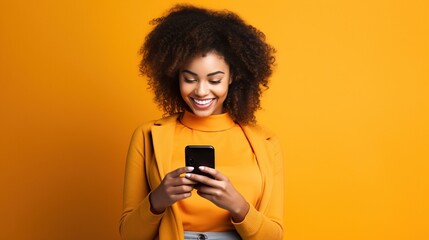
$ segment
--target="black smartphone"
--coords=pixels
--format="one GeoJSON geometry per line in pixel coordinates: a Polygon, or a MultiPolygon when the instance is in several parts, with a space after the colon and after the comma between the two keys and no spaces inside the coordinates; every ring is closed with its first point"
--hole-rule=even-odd
{"type": "Polygon", "coordinates": [[[213,146],[207,145],[189,145],[185,147],[185,162],[186,166],[190,166],[194,167],[193,173],[206,176],[212,178],[213,178],[211,175],[200,171],[198,167],[200,166],[204,166],[212,168],[215,168],[215,151],[213,146]]]}

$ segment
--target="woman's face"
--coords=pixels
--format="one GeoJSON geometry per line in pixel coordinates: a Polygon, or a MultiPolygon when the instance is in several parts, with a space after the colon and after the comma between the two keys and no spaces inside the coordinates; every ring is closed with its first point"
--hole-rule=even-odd
{"type": "Polygon", "coordinates": [[[231,83],[230,73],[228,64],[224,61],[223,57],[213,52],[210,52],[204,55],[199,55],[191,60],[180,69],[179,80],[181,96],[195,115],[202,117],[223,113],[223,104],[227,96],[229,84],[231,83]]]}

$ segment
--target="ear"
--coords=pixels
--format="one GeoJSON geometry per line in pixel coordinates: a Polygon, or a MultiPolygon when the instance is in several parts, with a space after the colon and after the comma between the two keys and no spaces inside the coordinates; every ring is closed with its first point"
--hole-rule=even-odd
{"type": "Polygon", "coordinates": [[[230,85],[232,82],[232,76],[230,76],[228,84],[230,85]]]}

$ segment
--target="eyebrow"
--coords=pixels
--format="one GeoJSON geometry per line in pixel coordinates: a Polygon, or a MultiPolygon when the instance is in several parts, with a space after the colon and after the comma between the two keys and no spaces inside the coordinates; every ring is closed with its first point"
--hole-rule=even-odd
{"type": "MultiPolygon", "coordinates": [[[[207,76],[212,76],[218,74],[226,74],[222,71],[218,71],[214,72],[207,74],[207,76]]],[[[198,76],[199,75],[189,70],[184,70],[181,72],[184,72],[190,74],[194,76],[198,76]]]]}

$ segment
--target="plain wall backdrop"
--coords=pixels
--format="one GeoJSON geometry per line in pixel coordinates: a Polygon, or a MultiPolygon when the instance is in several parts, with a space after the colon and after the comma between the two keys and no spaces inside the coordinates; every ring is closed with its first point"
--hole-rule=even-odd
{"type": "MultiPolygon", "coordinates": [[[[267,40],[277,48],[277,67],[271,79],[270,89],[263,95],[262,110],[258,112],[258,121],[276,131],[282,142],[285,154],[285,212],[286,240],[330,239],[367,239],[414,240],[429,239],[429,126],[429,3],[424,0],[368,0],[356,1],[338,0],[268,1],[208,0],[187,2],[217,9],[231,9],[266,34],[267,40]]],[[[132,131],[141,123],[161,117],[162,113],[156,108],[144,78],[138,73],[139,49],[150,26],[148,22],[162,14],[177,1],[156,1],[27,0],[23,1],[1,1],[0,6],[0,212],[0,239],[29,240],[119,239],[118,224],[122,206],[122,189],[125,158],[132,131]]]]}

